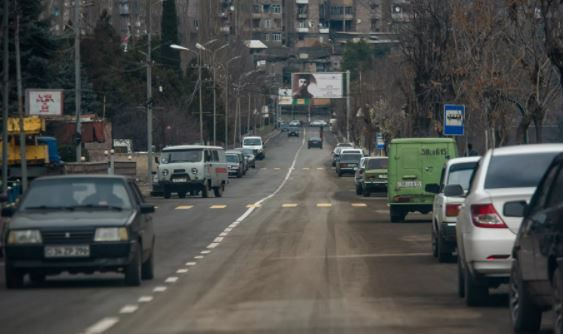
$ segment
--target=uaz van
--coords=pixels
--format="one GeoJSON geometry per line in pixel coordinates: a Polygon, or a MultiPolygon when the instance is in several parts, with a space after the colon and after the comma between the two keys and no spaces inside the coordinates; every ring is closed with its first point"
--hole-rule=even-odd
{"type": "Polygon", "coordinates": [[[388,199],[391,223],[403,221],[408,213],[417,211],[427,215],[432,209],[434,194],[425,191],[426,184],[440,183],[441,170],[444,164],[448,159],[457,157],[457,148],[454,139],[448,138],[407,138],[403,139],[393,139],[390,145],[388,167],[388,199]]]}
{"type": "Polygon", "coordinates": [[[188,192],[192,195],[197,195],[200,191],[202,197],[207,198],[210,190],[213,190],[215,197],[221,197],[228,179],[228,169],[224,149],[221,147],[193,145],[182,145],[178,146],[168,146],[163,149],[160,156],[158,170],[158,179],[163,191],[165,198],[170,198],[172,193],[177,193],[180,198],[184,198],[188,192]]]}

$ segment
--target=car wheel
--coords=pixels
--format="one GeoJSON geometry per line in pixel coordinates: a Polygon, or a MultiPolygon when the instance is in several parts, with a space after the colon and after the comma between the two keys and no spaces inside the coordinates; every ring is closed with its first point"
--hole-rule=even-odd
{"type": "Polygon", "coordinates": [[[240,172],[240,168],[239,170],[236,177],[239,178],[241,178],[243,176],[241,170],[240,172]]]}
{"type": "Polygon", "coordinates": [[[362,194],[364,197],[368,197],[370,196],[370,192],[368,191],[367,187],[362,187],[362,194]]]}
{"type": "Polygon", "coordinates": [[[9,289],[15,289],[23,287],[24,277],[24,273],[21,271],[17,269],[12,266],[6,260],[5,267],[5,280],[6,288],[9,289]]]}
{"type": "Polygon", "coordinates": [[[361,184],[356,184],[356,195],[361,195],[362,193],[362,188],[361,184]]]}
{"type": "Polygon", "coordinates": [[[151,253],[149,257],[142,265],[142,279],[146,280],[150,280],[154,278],[154,241],[151,252],[151,253]]]}
{"type": "Polygon", "coordinates": [[[432,253],[433,257],[437,258],[438,256],[438,247],[436,238],[436,234],[433,227],[432,229],[431,239],[431,243],[432,253]]]}
{"type": "Polygon", "coordinates": [[[334,166],[335,168],[336,164],[333,160],[332,165],[333,168],[334,166]]]}
{"type": "Polygon", "coordinates": [[[465,297],[465,286],[463,270],[461,262],[462,261],[460,256],[458,254],[458,259],[457,263],[458,263],[457,267],[458,277],[458,285],[457,287],[458,297],[463,298],[465,297]]]}
{"type": "Polygon", "coordinates": [[[164,198],[166,199],[170,199],[171,197],[171,192],[169,190],[165,189],[164,192],[164,198]]]}
{"type": "Polygon", "coordinates": [[[437,257],[439,262],[442,263],[448,262],[451,260],[452,254],[444,239],[438,234],[436,238],[437,240],[437,257]]]}
{"type": "Polygon", "coordinates": [[[553,305],[553,319],[554,323],[553,326],[553,330],[554,334],[563,334],[563,286],[561,270],[557,268],[553,276],[552,281],[553,305]]]}
{"type": "Polygon", "coordinates": [[[342,176],[342,172],[338,171],[337,173],[340,178],[342,176]]]}
{"type": "Polygon", "coordinates": [[[214,187],[213,191],[214,189],[214,196],[217,197],[222,197],[222,196],[224,189],[224,185],[220,185],[222,186],[214,187]]]}
{"type": "Polygon", "coordinates": [[[208,198],[209,194],[208,190],[209,190],[206,184],[204,184],[201,190],[201,194],[202,198],[208,198]]]}
{"type": "Polygon", "coordinates": [[[30,281],[34,284],[42,284],[45,282],[46,276],[45,274],[41,273],[30,273],[29,275],[30,281]]]}
{"type": "Polygon", "coordinates": [[[178,192],[179,199],[180,198],[185,198],[186,196],[186,192],[184,191],[180,192],[178,192]]]}
{"type": "Polygon", "coordinates": [[[392,206],[390,208],[390,219],[391,223],[398,223],[404,221],[406,214],[403,209],[392,206]]]}
{"type": "Polygon", "coordinates": [[[515,332],[534,332],[538,331],[541,325],[542,311],[537,305],[535,305],[530,297],[526,284],[521,278],[517,260],[512,264],[509,286],[509,305],[511,321],[513,328],[515,332]]]}
{"type": "Polygon", "coordinates": [[[479,306],[484,304],[488,300],[489,296],[489,290],[487,286],[479,282],[470,274],[469,270],[465,266],[463,273],[465,303],[468,306],[479,306]]]}
{"type": "Polygon", "coordinates": [[[136,248],[137,248],[134,256],[130,263],[129,263],[125,269],[125,277],[124,279],[126,284],[130,286],[138,286],[141,284],[142,270],[142,262],[141,249],[142,247],[140,243],[137,243],[136,248]]]}

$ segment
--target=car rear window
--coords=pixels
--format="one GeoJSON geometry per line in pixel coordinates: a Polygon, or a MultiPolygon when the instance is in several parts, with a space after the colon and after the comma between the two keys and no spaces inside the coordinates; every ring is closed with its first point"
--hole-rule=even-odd
{"type": "Polygon", "coordinates": [[[227,162],[231,162],[238,163],[239,161],[238,156],[233,154],[227,154],[226,156],[226,160],[227,162]]]}
{"type": "Polygon", "coordinates": [[[449,185],[454,184],[458,184],[462,186],[464,190],[468,189],[472,175],[477,165],[477,162],[473,162],[469,163],[461,163],[450,166],[447,184],[449,185]]]}
{"type": "Polygon", "coordinates": [[[369,159],[368,162],[367,169],[387,169],[388,167],[388,159],[369,159]]]}
{"type": "Polygon", "coordinates": [[[535,153],[493,156],[489,165],[485,182],[485,189],[510,188],[515,188],[536,187],[553,159],[559,152],[550,152],[548,153],[535,153]]]}
{"type": "Polygon", "coordinates": [[[361,160],[362,156],[361,154],[342,154],[340,160],[343,161],[351,161],[358,162],[361,160]]]}

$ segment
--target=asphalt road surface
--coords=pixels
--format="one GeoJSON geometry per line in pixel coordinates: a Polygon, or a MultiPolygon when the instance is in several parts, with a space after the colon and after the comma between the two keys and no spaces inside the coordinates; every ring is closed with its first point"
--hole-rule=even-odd
{"type": "MultiPolygon", "coordinates": [[[[440,264],[430,255],[430,227],[428,215],[409,215],[405,224],[390,224],[385,196],[360,197],[355,194],[351,176],[339,178],[330,166],[329,158],[334,138],[327,136],[324,149],[307,149],[302,137],[289,139],[282,133],[267,143],[267,160],[257,162],[257,168],[241,179],[231,179],[223,198],[151,199],[158,207],[154,217],[157,239],[155,279],[136,287],[125,287],[119,275],[65,276],[49,278],[45,284],[9,291],[4,289],[3,266],[0,262],[0,333],[163,333],[422,333],[511,333],[508,317],[506,288],[497,290],[489,307],[466,308],[456,294],[456,263],[440,264]]],[[[544,328],[549,328],[550,321],[546,319],[544,328]]]]}

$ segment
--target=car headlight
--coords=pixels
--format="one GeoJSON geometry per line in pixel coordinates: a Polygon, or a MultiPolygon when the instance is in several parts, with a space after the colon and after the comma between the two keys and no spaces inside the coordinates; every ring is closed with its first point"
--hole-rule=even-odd
{"type": "Polygon", "coordinates": [[[194,168],[191,169],[191,172],[194,174],[198,174],[198,169],[194,167],[194,168]]]}
{"type": "Polygon", "coordinates": [[[8,240],[8,244],[35,244],[42,243],[42,238],[39,230],[13,230],[9,232],[8,240]]]}
{"type": "Polygon", "coordinates": [[[167,169],[163,169],[162,171],[162,175],[166,177],[167,176],[169,175],[169,171],[167,169]]]}
{"type": "Polygon", "coordinates": [[[128,241],[128,232],[126,228],[121,227],[119,228],[97,228],[95,234],[94,241],[98,242],[121,241],[128,241]]]}

